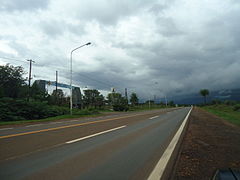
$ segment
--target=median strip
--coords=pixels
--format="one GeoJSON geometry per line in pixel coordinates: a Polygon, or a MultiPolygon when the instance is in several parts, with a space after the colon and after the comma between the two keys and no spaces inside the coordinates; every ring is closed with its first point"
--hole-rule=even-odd
{"type": "Polygon", "coordinates": [[[69,144],[77,142],[83,140],[93,137],[103,134],[113,131],[126,127],[126,125],[122,126],[115,128],[104,131],[94,134],[80,138],[66,142],[66,144],[69,144]]]}

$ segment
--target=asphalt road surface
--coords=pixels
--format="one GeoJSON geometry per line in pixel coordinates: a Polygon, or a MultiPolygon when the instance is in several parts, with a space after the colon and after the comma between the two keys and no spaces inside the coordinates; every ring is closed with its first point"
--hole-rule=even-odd
{"type": "Polygon", "coordinates": [[[88,180],[101,179],[105,180],[110,179],[147,179],[157,163],[187,114],[191,108],[179,108],[177,109],[168,109],[142,112],[138,113],[127,113],[101,117],[69,120],[65,120],[47,123],[41,123],[11,127],[0,128],[0,180],[23,179],[86,179],[88,180]]]}

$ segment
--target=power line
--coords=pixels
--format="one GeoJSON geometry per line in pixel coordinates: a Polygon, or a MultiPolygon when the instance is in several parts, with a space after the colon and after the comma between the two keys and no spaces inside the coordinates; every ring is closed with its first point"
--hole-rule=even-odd
{"type": "Polygon", "coordinates": [[[0,58],[10,60],[21,62],[27,63],[27,62],[23,60],[15,59],[11,58],[3,57],[0,56],[0,58]]]}
{"type": "MultiPolygon", "coordinates": [[[[109,87],[107,88],[111,87],[115,87],[119,88],[121,87],[115,86],[112,84],[101,81],[90,77],[84,74],[80,73],[81,76],[93,81],[97,82],[99,84],[104,87],[109,87]]],[[[22,62],[27,63],[26,61],[18,59],[13,58],[3,57],[0,56],[0,58],[14,61],[22,62]]],[[[56,69],[60,69],[66,72],[68,70],[59,67],[56,69]]],[[[55,66],[51,65],[49,66],[57,68],[55,66]]]]}

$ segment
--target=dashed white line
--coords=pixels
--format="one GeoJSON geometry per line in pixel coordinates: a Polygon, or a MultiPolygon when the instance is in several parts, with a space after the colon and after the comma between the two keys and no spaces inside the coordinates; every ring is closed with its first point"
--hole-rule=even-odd
{"type": "Polygon", "coordinates": [[[36,124],[34,125],[29,125],[24,127],[31,127],[40,126],[44,124],[36,124]]]}
{"type": "Polygon", "coordinates": [[[62,122],[53,122],[51,123],[49,124],[55,124],[64,123],[62,122]]]}
{"type": "Polygon", "coordinates": [[[158,117],[160,116],[155,116],[148,119],[153,119],[158,117]]]}
{"type": "Polygon", "coordinates": [[[74,122],[79,120],[72,120],[69,122],[74,122]]]}
{"type": "Polygon", "coordinates": [[[3,128],[1,129],[0,130],[0,131],[5,130],[9,130],[14,128],[3,128]]]}
{"type": "Polygon", "coordinates": [[[96,136],[106,133],[120,129],[126,127],[126,125],[122,126],[115,128],[104,131],[94,134],[80,138],[76,139],[66,142],[67,144],[74,143],[78,141],[79,141],[90,138],[96,136]]]}

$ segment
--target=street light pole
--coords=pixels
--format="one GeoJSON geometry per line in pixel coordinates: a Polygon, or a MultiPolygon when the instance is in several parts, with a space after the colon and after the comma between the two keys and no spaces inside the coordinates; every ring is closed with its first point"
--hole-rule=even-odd
{"type": "Polygon", "coordinates": [[[89,42],[85,44],[76,48],[71,51],[70,60],[70,115],[72,115],[73,102],[72,93],[72,56],[73,52],[77,50],[78,49],[82,48],[83,47],[92,44],[89,42]]]}

